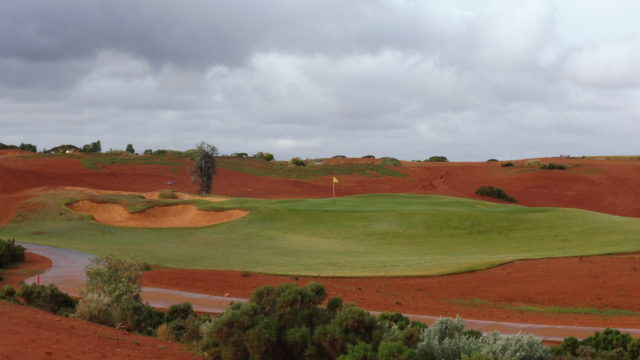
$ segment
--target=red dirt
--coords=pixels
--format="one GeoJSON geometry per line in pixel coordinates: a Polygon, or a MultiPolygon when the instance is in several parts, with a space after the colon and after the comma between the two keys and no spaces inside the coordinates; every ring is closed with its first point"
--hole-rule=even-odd
{"type": "Polygon", "coordinates": [[[190,353],[184,345],[134,334],[87,322],[58,316],[30,307],[12,304],[0,300],[0,358],[25,360],[36,359],[199,359],[194,354],[190,353]]]}
{"type": "Polygon", "coordinates": [[[467,300],[482,299],[496,304],[551,306],[575,308],[624,309],[640,313],[640,254],[629,255],[581,257],[520,261],[483,271],[436,277],[365,278],[329,278],[307,277],[296,280],[292,277],[245,273],[233,271],[163,269],[144,273],[144,286],[161,287],[235,297],[249,297],[255,288],[266,285],[275,285],[286,282],[302,285],[312,281],[324,284],[331,296],[338,296],[363,308],[371,310],[440,316],[453,316],[460,315],[464,318],[516,322],[584,326],[619,327],[639,327],[640,321],[639,316],[617,316],[613,317],[573,314],[559,314],[512,310],[490,305],[464,305],[452,303],[451,300],[467,300]]]}
{"type": "MultiPolygon", "coordinates": [[[[340,296],[367,309],[444,316],[460,315],[469,318],[538,323],[622,327],[639,327],[638,317],[607,317],[588,315],[544,314],[533,312],[521,312],[488,305],[465,306],[451,303],[453,299],[466,300],[483,299],[498,303],[550,306],[614,308],[640,311],[639,263],[638,255],[522,261],[481,272],[429,278],[412,278],[300,279],[301,285],[311,280],[324,283],[332,296],[340,296]]],[[[543,171],[524,166],[526,161],[515,161],[515,168],[502,168],[499,163],[404,163],[393,169],[409,176],[403,178],[389,177],[339,176],[340,183],[336,187],[338,196],[371,193],[412,193],[445,195],[488,200],[473,194],[480,185],[499,186],[525,206],[552,206],[578,208],[625,216],[640,217],[640,161],[579,159],[544,159],[543,161],[570,164],[572,169],[543,171]]],[[[45,189],[69,186],[108,190],[146,192],[169,188],[185,192],[196,192],[187,171],[188,164],[174,168],[162,165],[112,165],[96,170],[85,169],[81,158],[58,157],[38,158],[0,154],[0,226],[8,222],[20,208],[22,201],[45,189]]],[[[11,344],[11,349],[30,349],[17,358],[43,358],[51,346],[55,358],[59,354],[83,358],[93,356],[122,357],[111,348],[130,344],[129,334],[109,335],[112,330],[91,324],[94,328],[84,328],[72,320],[53,318],[36,310],[0,303],[0,355],[11,344]],[[11,320],[11,339],[3,333],[11,320]],[[79,331],[68,332],[72,325],[79,331]]],[[[252,274],[248,278],[236,271],[162,270],[145,274],[146,285],[158,286],[240,297],[248,296],[255,287],[295,280],[285,277],[252,274]]],[[[309,180],[260,177],[221,168],[215,179],[214,190],[218,195],[266,198],[306,198],[331,196],[331,176],[309,180]]],[[[155,347],[145,345],[143,357],[177,357],[166,349],[156,354],[155,347]]],[[[349,159],[339,159],[335,163],[348,163],[349,159]]]]}
{"type": "Polygon", "coordinates": [[[4,280],[0,281],[0,288],[5,285],[9,285],[16,286],[20,282],[45,270],[52,266],[52,262],[48,258],[28,252],[25,252],[25,261],[23,262],[13,264],[2,270],[2,273],[4,280]]]}

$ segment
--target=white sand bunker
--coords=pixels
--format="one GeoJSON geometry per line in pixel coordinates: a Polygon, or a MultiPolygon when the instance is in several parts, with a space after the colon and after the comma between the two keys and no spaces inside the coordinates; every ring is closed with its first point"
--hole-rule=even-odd
{"type": "Polygon", "coordinates": [[[165,206],[157,206],[138,213],[129,213],[123,205],[111,203],[99,203],[88,200],[81,200],[69,205],[69,208],[77,212],[91,214],[97,222],[115,226],[149,228],[199,227],[226,222],[238,219],[248,214],[248,211],[242,210],[208,211],[197,209],[193,204],[184,204],[165,206]]]}

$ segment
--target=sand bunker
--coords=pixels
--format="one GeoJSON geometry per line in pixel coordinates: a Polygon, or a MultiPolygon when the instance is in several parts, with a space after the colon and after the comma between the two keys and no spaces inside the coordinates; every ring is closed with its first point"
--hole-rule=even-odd
{"type": "Polygon", "coordinates": [[[69,208],[75,211],[92,215],[97,222],[115,226],[149,228],[199,227],[226,222],[238,219],[248,214],[248,211],[242,210],[208,211],[198,210],[193,204],[183,204],[167,206],[157,206],[138,213],[129,213],[124,206],[119,204],[107,203],[99,203],[88,200],[82,200],[69,205],[69,208]]]}

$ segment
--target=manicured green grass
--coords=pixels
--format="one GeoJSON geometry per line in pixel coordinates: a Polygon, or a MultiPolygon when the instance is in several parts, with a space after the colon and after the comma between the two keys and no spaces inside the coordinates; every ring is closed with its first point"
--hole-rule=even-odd
{"type": "Polygon", "coordinates": [[[262,160],[247,158],[242,159],[222,158],[219,161],[220,166],[237,171],[258,176],[270,176],[288,178],[295,178],[306,179],[327,176],[354,175],[377,177],[383,176],[406,177],[407,175],[393,170],[385,165],[379,164],[335,164],[331,165],[319,164],[315,164],[309,161],[305,167],[290,166],[285,162],[269,162],[262,160]]]}
{"type": "Polygon", "coordinates": [[[469,306],[487,305],[493,307],[513,310],[527,312],[535,312],[555,314],[578,314],[604,316],[640,316],[640,313],[629,310],[619,309],[578,308],[573,308],[553,306],[521,305],[498,303],[483,299],[461,300],[455,299],[450,301],[450,303],[469,306]]]}
{"type": "MultiPolygon", "coordinates": [[[[640,220],[574,209],[546,208],[532,208],[448,197],[416,195],[368,195],[328,199],[282,200],[234,199],[217,203],[194,201],[202,209],[247,209],[250,214],[236,221],[200,228],[160,229],[143,229],[114,227],[96,223],[88,216],[78,214],[65,207],[63,203],[83,197],[78,193],[68,192],[39,197],[30,201],[39,203],[36,212],[19,214],[15,222],[0,229],[0,237],[79,250],[99,255],[112,254],[131,257],[140,262],[187,268],[226,269],[281,274],[342,276],[405,275],[429,275],[476,270],[519,259],[629,252],[640,250],[640,220]]],[[[121,195],[92,196],[96,200],[121,202],[134,212],[156,204],[177,202],[173,200],[148,200],[121,195]]]]}

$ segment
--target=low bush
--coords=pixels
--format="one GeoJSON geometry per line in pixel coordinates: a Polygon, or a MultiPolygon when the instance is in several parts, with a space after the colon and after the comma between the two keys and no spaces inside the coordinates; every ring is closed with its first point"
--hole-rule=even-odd
{"type": "Polygon", "coordinates": [[[540,166],[541,169],[546,170],[567,170],[568,168],[568,166],[563,164],[549,163],[545,163],[540,166]]]}
{"type": "Polygon", "coordinates": [[[487,162],[498,162],[498,159],[492,158],[490,159],[488,159],[487,162]]]}
{"type": "Polygon", "coordinates": [[[365,155],[363,156],[362,157],[362,158],[371,159],[375,159],[375,156],[373,155],[365,155]]]}
{"type": "Polygon", "coordinates": [[[501,163],[501,167],[512,167],[515,165],[511,162],[507,162],[505,163],[501,163]]]}
{"type": "Polygon", "coordinates": [[[259,152],[255,154],[254,153],[253,157],[260,160],[271,161],[275,160],[274,159],[274,155],[270,153],[266,152],[259,152]]]}
{"type": "Polygon", "coordinates": [[[505,201],[514,203],[517,202],[516,199],[507,194],[503,189],[497,187],[484,185],[477,189],[475,193],[478,195],[490,197],[503,200],[505,201]]]}
{"type": "Polygon", "coordinates": [[[233,153],[229,156],[234,157],[239,157],[243,158],[248,157],[248,154],[246,153],[240,152],[242,153],[233,153]]]}
{"type": "Polygon", "coordinates": [[[4,267],[12,263],[19,262],[24,262],[25,258],[25,249],[23,246],[15,244],[15,239],[11,239],[7,240],[0,239],[0,268],[4,267]]]}
{"type": "Polygon", "coordinates": [[[595,332],[593,335],[581,340],[571,337],[565,339],[559,347],[552,347],[551,351],[554,359],[582,359],[636,359],[640,358],[640,339],[633,339],[630,334],[622,333],[618,330],[610,329],[606,328],[603,332],[595,332]]]}
{"type": "Polygon", "coordinates": [[[178,197],[176,193],[174,191],[170,190],[164,190],[160,191],[158,196],[160,200],[161,199],[178,199],[178,197]]]}
{"type": "Polygon", "coordinates": [[[348,158],[344,155],[336,155],[331,158],[338,159],[343,159],[348,158]]]}
{"type": "Polygon", "coordinates": [[[448,161],[447,157],[443,156],[431,156],[425,161],[430,162],[448,162],[448,161]]]}
{"type": "Polygon", "coordinates": [[[16,295],[16,291],[13,287],[9,285],[5,285],[1,290],[0,288],[0,300],[3,300],[13,302],[17,302],[17,300],[15,296],[16,295]]]}
{"type": "Polygon", "coordinates": [[[34,284],[28,285],[23,285],[17,293],[16,295],[24,300],[25,304],[59,315],[68,316],[74,313],[76,308],[77,302],[67,294],[62,292],[53,284],[45,285],[34,284]]]}
{"type": "Polygon", "coordinates": [[[155,309],[147,304],[145,304],[132,298],[127,298],[124,302],[115,307],[113,314],[113,322],[115,327],[124,329],[130,332],[133,332],[149,336],[156,334],[156,330],[165,320],[165,314],[161,311],[155,309]]]}
{"type": "Polygon", "coordinates": [[[305,167],[306,165],[304,161],[302,161],[299,157],[295,157],[290,160],[290,165],[296,166],[299,167],[305,167]]]}
{"type": "Polygon", "coordinates": [[[401,162],[397,159],[392,157],[383,157],[382,159],[381,157],[381,162],[379,162],[383,165],[400,166],[401,166],[401,162]]]}

